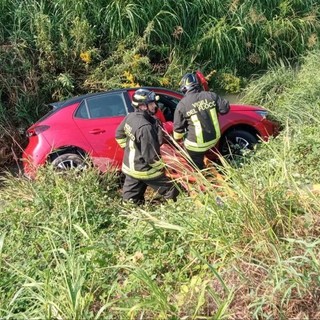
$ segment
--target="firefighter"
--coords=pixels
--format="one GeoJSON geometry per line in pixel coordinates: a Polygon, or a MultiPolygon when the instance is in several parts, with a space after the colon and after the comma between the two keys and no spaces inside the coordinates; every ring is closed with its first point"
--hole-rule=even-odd
{"type": "Polygon", "coordinates": [[[195,73],[186,73],[180,81],[180,91],[185,95],[177,105],[174,115],[174,129],[173,136],[175,140],[180,141],[184,139],[183,143],[191,159],[198,169],[202,170],[204,167],[204,159],[205,153],[216,145],[221,135],[218,117],[218,113],[225,114],[229,112],[230,107],[228,101],[222,98],[213,92],[201,90],[201,85],[195,73]]]}
{"type": "Polygon", "coordinates": [[[178,191],[174,184],[165,176],[164,165],[160,155],[161,135],[161,129],[159,125],[159,121],[154,117],[157,109],[156,101],[159,97],[153,92],[145,89],[137,89],[133,95],[132,102],[135,112],[129,113],[116,129],[116,140],[121,147],[125,149],[122,167],[122,171],[125,175],[125,179],[123,187],[123,201],[131,201],[138,204],[144,204],[144,195],[148,185],[166,199],[172,199],[176,201],[178,191]]]}

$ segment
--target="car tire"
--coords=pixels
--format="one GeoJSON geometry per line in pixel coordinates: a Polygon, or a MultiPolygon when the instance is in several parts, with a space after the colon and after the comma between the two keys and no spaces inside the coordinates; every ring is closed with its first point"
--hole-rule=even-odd
{"type": "Polygon", "coordinates": [[[254,146],[259,142],[258,137],[247,131],[243,130],[235,130],[229,132],[221,139],[220,146],[220,153],[228,160],[234,160],[240,157],[242,158],[244,156],[250,151],[254,149],[254,146]]]}
{"type": "Polygon", "coordinates": [[[62,171],[72,169],[78,169],[82,170],[87,168],[89,166],[86,162],[84,157],[78,154],[70,153],[66,153],[64,154],[58,155],[51,163],[54,168],[60,171],[62,171]]]}

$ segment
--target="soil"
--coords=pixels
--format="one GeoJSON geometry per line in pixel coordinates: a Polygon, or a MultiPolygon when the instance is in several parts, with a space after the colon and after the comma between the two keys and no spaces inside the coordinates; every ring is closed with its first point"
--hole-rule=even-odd
{"type": "Polygon", "coordinates": [[[0,188],[3,184],[3,178],[9,175],[11,175],[17,177],[21,176],[23,175],[22,164],[20,163],[15,164],[11,163],[6,165],[0,166],[0,188]]]}

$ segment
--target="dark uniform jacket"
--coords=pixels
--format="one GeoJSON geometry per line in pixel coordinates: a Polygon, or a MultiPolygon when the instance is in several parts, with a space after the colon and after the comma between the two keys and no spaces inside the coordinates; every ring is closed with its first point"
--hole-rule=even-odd
{"type": "Polygon", "coordinates": [[[218,117],[218,113],[223,114],[229,112],[230,106],[227,100],[223,99],[213,92],[203,91],[198,92],[189,92],[177,105],[174,116],[174,131],[173,135],[176,140],[182,139],[185,136],[184,144],[187,150],[198,152],[204,152],[215,146],[221,135],[218,117]]]}
{"type": "Polygon", "coordinates": [[[128,114],[118,127],[116,131],[116,140],[121,147],[125,148],[122,168],[122,172],[134,178],[143,180],[156,178],[164,174],[164,165],[160,155],[161,133],[158,120],[153,117],[146,112],[137,110],[137,111],[128,114]]]}

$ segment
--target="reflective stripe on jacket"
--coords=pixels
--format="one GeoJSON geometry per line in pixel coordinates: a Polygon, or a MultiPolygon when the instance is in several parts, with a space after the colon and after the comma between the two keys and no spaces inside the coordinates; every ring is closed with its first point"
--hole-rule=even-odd
{"type": "Polygon", "coordinates": [[[164,164],[160,156],[160,136],[161,132],[158,121],[146,112],[138,110],[127,115],[125,119],[121,122],[116,131],[116,140],[122,148],[125,148],[122,169],[123,173],[141,180],[153,179],[163,175],[164,164]]]}
{"type": "Polygon", "coordinates": [[[204,152],[215,146],[221,135],[218,117],[218,113],[224,114],[228,112],[230,108],[229,103],[227,100],[221,98],[213,92],[202,91],[200,92],[193,92],[187,93],[185,97],[179,102],[176,108],[174,116],[174,138],[178,140],[183,138],[185,136],[184,144],[187,150],[199,152],[204,152]]]}

